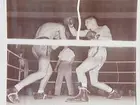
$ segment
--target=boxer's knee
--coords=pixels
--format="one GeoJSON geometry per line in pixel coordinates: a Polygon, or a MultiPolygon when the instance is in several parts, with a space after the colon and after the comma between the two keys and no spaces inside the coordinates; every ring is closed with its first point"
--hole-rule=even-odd
{"type": "Polygon", "coordinates": [[[77,73],[78,78],[82,78],[84,75],[85,77],[85,73],[83,69],[77,68],[76,71],[76,75],[77,73]]]}
{"type": "Polygon", "coordinates": [[[36,73],[38,74],[37,75],[41,77],[42,78],[44,78],[46,74],[45,72],[40,71],[36,73]]]}
{"type": "Polygon", "coordinates": [[[76,70],[77,75],[79,73],[85,73],[85,72],[84,68],[80,67],[77,67],[76,70]]]}
{"type": "Polygon", "coordinates": [[[51,70],[47,71],[46,75],[51,76],[53,72],[54,71],[51,70]]]}
{"type": "Polygon", "coordinates": [[[94,87],[98,86],[99,82],[100,81],[91,79],[91,85],[96,86],[94,87]]]}

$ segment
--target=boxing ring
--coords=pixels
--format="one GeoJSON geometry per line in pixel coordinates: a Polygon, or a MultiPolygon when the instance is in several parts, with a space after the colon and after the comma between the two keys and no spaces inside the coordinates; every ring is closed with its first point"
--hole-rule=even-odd
{"type": "MultiPolygon", "coordinates": [[[[17,60],[21,59],[22,57],[21,58],[20,54],[17,54],[12,51],[8,49],[7,50],[7,73],[8,71],[8,67],[11,68],[17,72],[18,72],[18,76],[17,78],[13,78],[7,77],[7,81],[18,82],[25,78],[32,72],[35,72],[35,70],[31,70],[28,68],[28,64],[30,62],[26,59],[24,59],[26,63],[24,68],[23,69],[22,64],[18,63],[17,66],[10,64],[9,63],[10,55],[14,56],[17,60]]],[[[91,100],[87,103],[77,103],[79,105],[83,105],[87,104],[89,105],[93,105],[94,103],[98,105],[98,104],[101,105],[106,103],[106,104],[110,105],[114,104],[115,105],[136,105],[135,99],[135,95],[124,96],[121,100],[110,100],[105,98],[101,96],[93,96],[93,95],[89,97],[90,99],[91,100]]],[[[136,74],[136,72],[134,71],[119,71],[119,65],[122,64],[126,63],[129,64],[134,64],[137,62],[133,61],[107,61],[104,63],[109,64],[115,64],[116,68],[116,71],[102,71],[98,73],[102,74],[106,74],[104,73],[112,74],[116,74],[117,76],[117,81],[113,82],[104,82],[102,83],[111,84],[128,85],[136,85],[136,82],[120,82],[120,74],[136,74]]],[[[46,105],[46,103],[49,103],[49,105],[56,105],[57,103],[58,102],[62,104],[66,104],[65,101],[68,96],[58,96],[51,99],[43,100],[34,100],[32,96],[31,96],[25,95],[27,96],[20,96],[21,100],[21,102],[16,105],[20,105],[36,105],[40,104],[41,101],[42,105],[46,105]]],[[[74,61],[74,63],[80,63],[83,61],[74,61]]],[[[55,81],[50,81],[47,83],[55,83],[55,81]]],[[[67,103],[68,104],[72,105],[76,103],[67,103]]],[[[7,102],[7,105],[12,105],[12,104],[7,102]]],[[[50,62],[58,62],[54,60],[53,60],[50,62]]],[[[75,73],[75,71],[72,72],[75,73]]],[[[76,81],[75,83],[77,83],[76,81]]]]}
{"type": "MultiPolygon", "coordinates": [[[[19,59],[23,58],[21,56],[11,51],[11,50],[8,49],[7,51],[7,66],[15,69],[15,70],[17,70],[19,75],[18,75],[18,78],[17,79],[7,78],[7,80],[14,81],[18,82],[21,81],[21,73],[24,73],[24,78],[29,75],[28,74],[31,71],[26,67],[23,69],[22,66],[19,62],[19,64],[18,67],[14,66],[14,65],[9,64],[9,54],[11,54],[18,58],[19,59]]],[[[25,60],[27,61],[26,59],[25,60]]],[[[28,65],[26,64],[28,66],[28,65]]],[[[27,62],[28,63],[28,62],[27,62]]]]}

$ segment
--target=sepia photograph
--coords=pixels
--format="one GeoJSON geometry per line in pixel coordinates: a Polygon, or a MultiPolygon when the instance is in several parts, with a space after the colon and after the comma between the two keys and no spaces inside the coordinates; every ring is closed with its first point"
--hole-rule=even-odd
{"type": "Polygon", "coordinates": [[[6,74],[5,79],[6,83],[5,92],[6,105],[55,105],[59,104],[64,105],[87,105],[94,105],[92,104],[101,105],[137,105],[138,95],[138,64],[138,47],[137,26],[138,0],[6,0],[6,10],[7,30],[5,42],[7,53],[6,58],[4,61],[6,74]]]}
{"type": "MultiPolygon", "coordinates": [[[[137,4],[137,0],[7,0],[7,34],[8,32],[7,38],[24,39],[50,39],[54,40],[63,39],[73,40],[78,39],[85,40],[84,36],[86,36],[88,32],[92,32],[96,35],[104,36],[105,38],[109,34],[111,35],[113,40],[130,41],[135,41],[136,39],[136,24],[137,4]],[[78,16],[78,11],[80,12],[80,16],[78,16]],[[80,26],[80,33],[78,30],[80,26]],[[79,32],[78,36],[77,31],[79,32]]],[[[100,37],[99,39],[96,40],[100,40],[100,37]]]]}
{"type": "Polygon", "coordinates": [[[22,45],[18,44],[16,45],[12,44],[7,46],[7,101],[6,105],[39,105],[37,104],[44,105],[48,104],[51,105],[57,105],[58,103],[62,105],[76,105],[74,104],[81,105],[94,105],[92,104],[101,105],[136,105],[136,48],[132,47],[114,47],[92,46],[68,46],[34,45],[22,45]]]}

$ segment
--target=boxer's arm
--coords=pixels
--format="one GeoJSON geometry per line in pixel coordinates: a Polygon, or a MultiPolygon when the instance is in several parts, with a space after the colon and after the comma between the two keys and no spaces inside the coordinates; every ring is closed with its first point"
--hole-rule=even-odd
{"type": "Polygon", "coordinates": [[[65,31],[65,27],[63,25],[60,29],[60,38],[63,39],[67,39],[66,36],[65,31]]]}
{"type": "MultiPolygon", "coordinates": [[[[70,25],[68,25],[70,31],[72,35],[73,36],[77,36],[78,32],[75,28],[70,25]]],[[[86,35],[88,31],[89,30],[80,30],[79,35],[79,37],[86,37],[86,35]]]]}

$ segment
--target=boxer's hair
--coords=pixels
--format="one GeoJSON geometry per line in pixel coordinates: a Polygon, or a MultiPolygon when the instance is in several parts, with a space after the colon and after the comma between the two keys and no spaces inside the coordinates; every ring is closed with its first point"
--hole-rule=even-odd
{"type": "Polygon", "coordinates": [[[98,20],[97,17],[93,16],[89,16],[83,19],[86,20],[90,20],[95,19],[97,23],[98,20]]]}
{"type": "Polygon", "coordinates": [[[69,48],[71,46],[64,46],[64,48],[69,48]]]}

